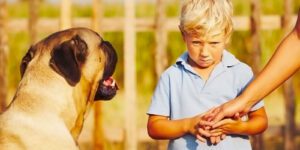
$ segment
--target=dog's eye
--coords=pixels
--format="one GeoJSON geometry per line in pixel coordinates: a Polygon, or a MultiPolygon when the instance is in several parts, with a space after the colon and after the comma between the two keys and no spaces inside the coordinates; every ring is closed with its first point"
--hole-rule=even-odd
{"type": "Polygon", "coordinates": [[[73,45],[76,43],[74,42],[76,41],[72,40],[69,42],[73,45]]]}

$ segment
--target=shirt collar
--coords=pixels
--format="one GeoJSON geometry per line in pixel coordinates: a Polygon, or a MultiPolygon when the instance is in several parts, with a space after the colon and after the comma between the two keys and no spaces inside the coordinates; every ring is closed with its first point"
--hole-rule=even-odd
{"type": "MultiPolygon", "coordinates": [[[[240,63],[240,61],[232,54],[226,50],[223,50],[223,52],[222,59],[220,63],[221,63],[225,66],[227,67],[231,67],[240,63]]],[[[185,66],[189,63],[187,63],[188,56],[188,52],[187,51],[183,53],[176,61],[176,65],[181,65],[185,66]]]]}

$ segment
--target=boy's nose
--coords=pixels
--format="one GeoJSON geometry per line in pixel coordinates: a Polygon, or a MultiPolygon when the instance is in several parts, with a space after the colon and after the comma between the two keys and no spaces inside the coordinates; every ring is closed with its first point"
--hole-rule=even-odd
{"type": "Polygon", "coordinates": [[[209,48],[207,44],[204,44],[201,51],[201,56],[205,57],[209,55],[209,48]]]}

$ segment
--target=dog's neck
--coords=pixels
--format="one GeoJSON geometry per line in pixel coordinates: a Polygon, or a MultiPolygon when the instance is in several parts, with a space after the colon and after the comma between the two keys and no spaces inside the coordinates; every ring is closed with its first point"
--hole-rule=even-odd
{"type": "MultiPolygon", "coordinates": [[[[47,117],[44,115],[48,115],[52,117],[59,117],[60,120],[63,120],[67,128],[71,131],[76,125],[79,131],[78,119],[82,120],[83,123],[83,118],[81,119],[86,111],[87,99],[90,93],[90,87],[89,83],[85,80],[80,81],[75,87],[70,86],[64,79],[59,76],[54,78],[52,77],[48,78],[43,76],[32,76],[31,77],[29,73],[27,76],[24,76],[19,85],[18,89],[12,102],[9,109],[13,110],[18,108],[18,111],[24,112],[24,114],[31,113],[27,115],[36,115],[36,117],[47,117]],[[37,116],[40,114],[42,116],[37,116]],[[34,80],[31,79],[34,78],[34,80]]],[[[80,132],[81,131],[82,125],[81,123],[80,132]]]]}

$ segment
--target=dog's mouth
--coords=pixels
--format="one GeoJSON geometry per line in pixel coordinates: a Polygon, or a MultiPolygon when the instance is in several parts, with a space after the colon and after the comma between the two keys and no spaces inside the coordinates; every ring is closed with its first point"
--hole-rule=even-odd
{"type": "Polygon", "coordinates": [[[117,84],[116,83],[115,79],[112,78],[112,77],[108,77],[110,78],[100,80],[100,82],[98,83],[100,83],[96,93],[95,98],[96,102],[98,100],[111,100],[116,94],[118,89],[119,89],[117,84]]]}

